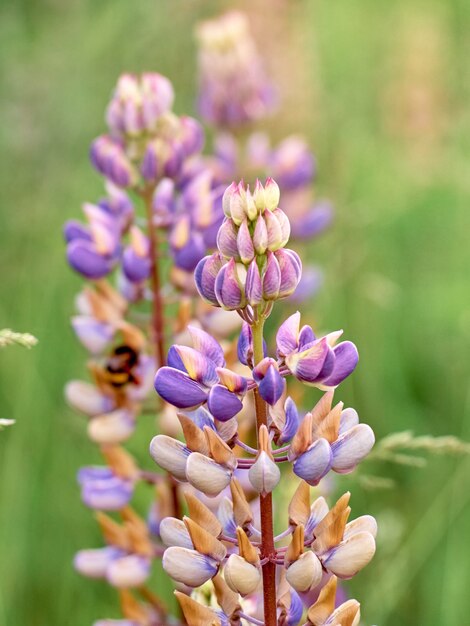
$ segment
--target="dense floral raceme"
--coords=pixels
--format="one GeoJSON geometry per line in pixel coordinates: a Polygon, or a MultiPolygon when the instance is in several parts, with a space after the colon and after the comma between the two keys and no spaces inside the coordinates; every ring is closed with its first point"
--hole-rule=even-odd
{"type": "MultiPolygon", "coordinates": [[[[291,135],[281,140],[277,145],[273,145],[269,135],[253,126],[273,113],[277,103],[276,90],[268,79],[264,66],[251,33],[247,17],[238,12],[233,11],[219,17],[202,23],[196,33],[199,46],[199,111],[201,116],[214,130],[214,152],[209,163],[216,179],[225,182],[244,176],[250,179],[260,176],[272,176],[282,188],[284,201],[283,208],[291,221],[293,237],[300,240],[311,240],[329,226],[332,218],[332,207],[328,200],[313,198],[312,187],[317,171],[316,161],[304,138],[298,135],[291,135]]],[[[296,301],[302,301],[313,295],[322,283],[322,272],[317,266],[309,265],[304,268],[301,282],[294,295],[296,301]]]]}
{"type": "Polygon", "coordinates": [[[345,494],[330,509],[321,495],[311,504],[310,486],[319,484],[323,476],[350,472],[367,456],[375,436],[352,409],[335,400],[336,389],[358,363],[357,348],[337,331],[317,336],[308,324],[301,325],[299,313],[286,314],[274,337],[264,339],[263,326],[277,300],[300,301],[313,293],[320,283],[318,270],[303,265],[289,238],[313,238],[330,223],[330,204],[312,200],[311,186],[317,172],[314,158],[302,137],[289,137],[272,147],[268,136],[251,129],[245,142],[240,142],[238,130],[272,113],[276,99],[244,17],[233,12],[198,29],[201,116],[216,129],[213,154],[203,156],[204,130],[195,119],[173,113],[174,90],[169,80],[157,73],[125,74],[119,78],[106,112],[107,132],[92,142],[90,154],[92,165],[104,179],[105,194],[97,202],[83,204],[84,221],[69,220],[64,227],[68,263],[87,282],[76,298],[72,327],[87,354],[88,380],[70,380],[65,391],[68,404],[86,417],[88,438],[99,448],[104,463],[80,468],[77,477],[83,503],[95,512],[106,545],[79,551],[73,564],[82,575],[105,580],[120,593],[122,619],[96,621],[95,626],[152,626],[184,623],[170,614],[150,581],[154,559],[162,558],[164,570],[177,584],[176,594],[185,622],[190,625],[307,624],[358,624],[359,604],[351,600],[335,609],[336,580],[349,578],[366,565],[374,553],[376,525],[369,515],[350,521],[349,494],[345,494]],[[271,494],[290,470],[301,481],[289,505],[284,532],[274,537],[271,494]],[[157,411],[157,433],[150,446],[151,456],[164,472],[152,471],[152,460],[125,450],[141,421],[157,411]],[[311,410],[305,410],[298,383],[316,388],[323,394],[311,410]],[[148,487],[149,512],[137,514],[133,502],[143,483],[148,487]],[[255,183],[234,182],[243,176],[255,183]]]}
{"type": "Polygon", "coordinates": [[[275,302],[293,293],[301,275],[301,263],[297,255],[286,248],[291,227],[285,214],[279,209],[280,189],[271,178],[262,186],[258,181],[252,191],[241,183],[230,185],[223,197],[224,220],[217,237],[218,251],[200,261],[195,273],[197,288],[203,298],[215,306],[237,311],[244,320],[236,349],[242,369],[228,367],[223,348],[209,333],[194,327],[188,328],[193,347],[176,344],[169,349],[167,365],[157,370],[154,387],[164,401],[176,407],[185,441],[159,433],[150,444],[150,454],[159,466],[187,485],[188,517],[167,517],[161,521],[159,534],[165,546],[163,568],[184,589],[197,588],[211,580],[220,609],[211,608],[180,592],[177,596],[188,624],[232,624],[243,614],[248,622],[270,624],[299,624],[306,604],[308,624],[358,624],[360,604],[351,600],[334,609],[336,578],[347,579],[359,572],[371,559],[375,551],[376,522],[370,515],[350,520],[349,492],[344,494],[330,509],[322,496],[310,502],[310,485],[317,485],[328,472],[349,473],[366,457],[375,442],[371,427],[359,423],[357,412],[334,401],[335,389],[352,373],[358,362],[357,348],[349,341],[340,342],[341,330],[318,338],[310,326],[301,326],[299,312],[292,315],[279,326],[273,357],[263,341],[263,325],[275,302]],[[274,538],[271,495],[282,479],[281,467],[287,463],[301,480],[290,503],[284,532],[274,538]],[[324,393],[312,409],[303,415],[286,389],[290,378],[318,388],[324,393]],[[251,395],[256,399],[248,408],[257,431],[257,448],[253,448],[241,438],[238,419],[251,395]],[[259,517],[250,499],[252,492],[259,495],[259,517]],[[290,260],[277,256],[280,251],[290,260]],[[208,500],[200,500],[200,491],[208,500]]]}
{"type": "Polygon", "coordinates": [[[107,110],[108,134],[99,137],[93,142],[90,153],[92,164],[107,180],[108,196],[96,204],[84,204],[85,224],[72,220],[65,225],[68,263],[87,278],[97,279],[107,276],[116,267],[120,268],[123,283],[132,283],[128,290],[135,292],[150,275],[149,240],[136,222],[134,204],[128,194],[130,190],[145,198],[149,205],[154,226],[168,231],[169,246],[176,269],[190,273],[208,248],[214,247],[216,234],[222,218],[221,195],[222,189],[204,163],[201,153],[204,143],[204,133],[198,122],[193,118],[176,116],[171,110],[173,91],[170,81],[158,74],[143,74],[142,76],[122,75],[107,110]]]}

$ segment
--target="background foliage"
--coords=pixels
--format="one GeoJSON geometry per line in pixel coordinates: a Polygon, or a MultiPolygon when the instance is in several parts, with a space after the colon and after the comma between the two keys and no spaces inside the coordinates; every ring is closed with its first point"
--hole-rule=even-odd
{"type": "MultiPolygon", "coordinates": [[[[303,79],[314,87],[308,111],[284,110],[285,129],[306,133],[319,160],[321,192],[333,198],[338,211],[334,227],[309,253],[326,268],[325,288],[312,305],[318,326],[341,327],[358,344],[362,363],[341,394],[379,435],[410,428],[418,434],[453,434],[470,440],[468,366],[470,315],[468,300],[470,206],[469,5],[465,0],[395,0],[317,1],[295,0],[283,14],[290,35],[300,29],[305,54],[303,79]]],[[[41,342],[31,353],[14,347],[0,354],[1,417],[17,419],[17,424],[0,435],[0,625],[82,625],[101,615],[115,615],[115,596],[104,583],[82,580],[71,568],[72,555],[79,547],[100,545],[95,522],[80,501],[74,475],[79,465],[99,460],[85,436],[85,422],[64,406],[62,389],[67,380],[84,372],[84,356],[67,323],[81,281],[66,267],[60,227],[65,219],[77,216],[81,202],[101,196],[101,181],[88,164],[87,151],[91,139],[103,130],[103,111],[113,84],[121,71],[157,70],[169,76],[175,84],[178,112],[192,112],[195,92],[195,57],[191,29],[198,18],[215,14],[231,3],[172,0],[59,1],[3,0],[0,19],[0,141],[2,152],[0,254],[1,280],[0,325],[33,332],[41,342]]],[[[463,531],[469,526],[470,466],[467,460],[436,457],[423,469],[378,465],[365,468],[366,473],[395,478],[396,488],[378,492],[354,487],[353,516],[366,510],[378,516],[381,532],[377,557],[354,581],[354,591],[363,602],[364,623],[399,626],[416,624],[458,626],[468,623],[468,542],[463,531]]],[[[266,46],[274,66],[267,9],[260,0],[255,3],[267,20],[257,24],[261,50],[266,46]]],[[[145,459],[147,442],[155,427],[149,422],[133,447],[145,459]]],[[[338,480],[338,489],[350,486],[346,477],[338,480]]],[[[285,133],[278,121],[273,131],[280,137],[285,133]]]]}

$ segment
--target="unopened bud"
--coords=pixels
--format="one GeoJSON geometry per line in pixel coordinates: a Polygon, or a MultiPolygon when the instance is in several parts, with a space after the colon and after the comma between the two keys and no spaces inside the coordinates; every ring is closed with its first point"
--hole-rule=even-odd
{"type": "Polygon", "coordinates": [[[319,584],[322,578],[322,566],[317,556],[313,552],[309,551],[300,555],[300,557],[287,569],[286,576],[288,582],[297,592],[305,592],[319,584]]]}
{"type": "Polygon", "coordinates": [[[266,181],[264,189],[265,191],[265,202],[267,210],[274,211],[278,207],[280,198],[280,191],[279,187],[275,181],[270,177],[266,181]]]}
{"type": "Polygon", "coordinates": [[[232,554],[227,561],[224,570],[224,578],[230,588],[241,595],[244,596],[254,592],[258,586],[261,580],[261,574],[259,568],[249,563],[239,555],[232,554]]]}

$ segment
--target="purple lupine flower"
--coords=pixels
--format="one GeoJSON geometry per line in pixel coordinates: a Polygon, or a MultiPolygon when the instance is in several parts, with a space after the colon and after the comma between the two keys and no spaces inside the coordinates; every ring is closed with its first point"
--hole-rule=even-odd
{"type": "Polygon", "coordinates": [[[346,341],[335,345],[343,331],[337,331],[317,340],[310,326],[305,326],[300,329],[300,313],[297,312],[291,316],[281,325],[276,336],[278,355],[292,374],[304,383],[324,389],[334,388],[340,384],[356,367],[358,360],[358,351],[352,342],[346,341]]]}
{"type": "Polygon", "coordinates": [[[292,219],[292,236],[301,240],[314,238],[329,227],[333,218],[333,210],[331,204],[327,201],[321,201],[312,205],[303,215],[299,215],[292,219]]]}
{"type": "Polygon", "coordinates": [[[74,567],[79,573],[90,578],[105,578],[107,569],[112,561],[125,555],[125,551],[114,546],[107,546],[103,548],[81,550],[74,556],[74,567]]]}
{"type": "Polygon", "coordinates": [[[134,167],[125,152],[124,146],[122,142],[106,135],[102,135],[93,142],[90,151],[90,158],[92,163],[96,170],[116,185],[123,188],[132,187],[137,181],[138,175],[134,167]]]}
{"type": "Polygon", "coordinates": [[[338,473],[349,473],[366,457],[374,445],[375,439],[372,429],[367,424],[360,424],[357,412],[350,408],[343,410],[343,403],[339,403],[332,408],[333,392],[328,392],[311,411],[303,419],[299,425],[296,436],[292,440],[288,455],[290,461],[293,461],[293,469],[294,473],[311,485],[316,485],[323,476],[327,474],[330,469],[338,473]]]}
{"type": "Polygon", "coordinates": [[[70,265],[78,272],[87,278],[98,279],[108,275],[114,268],[118,262],[120,250],[120,233],[117,225],[111,216],[97,206],[91,205],[85,205],[84,209],[89,221],[88,227],[76,221],[68,221],[64,228],[64,234],[67,244],[67,258],[70,265]]]}
{"type": "Polygon", "coordinates": [[[230,419],[240,411],[242,407],[241,399],[246,392],[247,386],[246,380],[240,376],[229,378],[224,368],[225,360],[222,349],[216,340],[207,333],[194,327],[189,328],[196,349],[176,345],[171,348],[168,355],[168,365],[159,369],[155,377],[154,385],[157,392],[164,399],[178,408],[188,409],[199,406],[207,402],[210,411],[214,417],[221,421],[226,421],[230,419]]]}
{"type": "Polygon", "coordinates": [[[94,509],[111,511],[121,509],[128,504],[133,494],[134,488],[134,483],[132,480],[118,476],[108,467],[96,467],[83,467],[78,473],[78,481],[81,486],[82,501],[89,507],[94,509]]]}
{"type": "Polygon", "coordinates": [[[117,224],[121,233],[127,232],[134,219],[134,207],[130,198],[123,190],[116,186],[110,181],[106,181],[106,196],[97,202],[99,207],[110,215],[117,224]]]}
{"type": "Polygon", "coordinates": [[[305,141],[302,137],[294,136],[290,136],[285,139],[275,148],[270,156],[270,166],[273,178],[275,178],[286,192],[290,190],[310,184],[315,176],[316,170],[316,165],[315,160],[305,141]]]}
{"type": "Polygon", "coordinates": [[[137,226],[132,226],[130,230],[131,240],[130,245],[124,249],[122,261],[122,269],[127,279],[134,283],[139,283],[150,277],[150,269],[151,265],[150,261],[149,252],[150,244],[148,239],[137,226]]]}
{"type": "Polygon", "coordinates": [[[253,378],[258,384],[258,389],[261,396],[268,404],[272,406],[276,404],[283,394],[285,387],[285,381],[279,372],[279,368],[277,363],[274,359],[267,357],[262,360],[253,370],[253,378]]]}

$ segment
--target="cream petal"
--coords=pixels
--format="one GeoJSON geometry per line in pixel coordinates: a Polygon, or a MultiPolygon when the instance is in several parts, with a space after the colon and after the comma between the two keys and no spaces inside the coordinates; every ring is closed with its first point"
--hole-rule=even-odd
{"type": "Polygon", "coordinates": [[[112,560],[122,556],[122,552],[118,549],[110,546],[104,548],[83,550],[76,553],[74,560],[74,567],[79,573],[90,578],[104,578],[108,567],[112,560]]]}
{"type": "Polygon", "coordinates": [[[310,515],[306,525],[305,526],[305,535],[307,538],[312,536],[313,531],[320,521],[326,516],[329,511],[329,508],[324,497],[320,495],[312,504],[310,510],[310,515]]]}
{"type": "Polygon", "coordinates": [[[72,380],[65,386],[65,396],[66,400],[71,407],[91,417],[110,411],[114,408],[112,400],[100,392],[97,387],[90,383],[84,381],[72,380]]]}
{"type": "Polygon", "coordinates": [[[218,565],[216,561],[193,550],[177,546],[167,548],[164,553],[162,562],[165,572],[173,579],[190,587],[197,587],[203,584],[215,575],[218,570],[218,565]]]}
{"type": "Polygon", "coordinates": [[[352,599],[345,602],[335,609],[335,610],[330,616],[325,623],[324,626],[359,626],[360,620],[360,605],[358,601],[354,599],[352,599]]]}
{"type": "Polygon", "coordinates": [[[270,458],[266,452],[262,451],[254,464],[249,470],[248,474],[250,482],[254,489],[260,494],[265,495],[272,492],[279,482],[280,480],[280,472],[279,468],[274,461],[270,458]]]}
{"type": "Polygon", "coordinates": [[[375,552],[375,541],[373,536],[368,532],[360,532],[343,541],[335,548],[330,553],[323,561],[323,564],[327,569],[340,578],[348,579],[353,576],[370,562],[375,552]]]}
{"type": "Polygon", "coordinates": [[[107,570],[106,577],[109,583],[114,586],[120,588],[131,588],[141,586],[147,579],[150,573],[150,560],[144,557],[136,555],[128,555],[113,561],[109,566],[107,570]]]}
{"type": "Polygon", "coordinates": [[[357,411],[353,408],[345,408],[341,413],[339,430],[339,434],[342,435],[348,430],[355,426],[359,423],[359,417],[357,411]]]}
{"type": "Polygon", "coordinates": [[[189,456],[186,466],[186,478],[191,485],[205,494],[210,497],[214,497],[220,494],[223,489],[227,487],[230,482],[232,472],[217,463],[213,460],[199,453],[195,452],[189,456]]]}
{"type": "Polygon", "coordinates": [[[166,546],[178,546],[190,549],[195,549],[186,526],[183,521],[172,517],[166,517],[161,522],[159,528],[159,534],[162,541],[166,546]]]}
{"type": "Polygon", "coordinates": [[[150,444],[150,453],[155,462],[170,473],[179,480],[186,481],[186,466],[190,451],[179,441],[165,435],[157,435],[152,440],[150,444]]]}
{"type": "Polygon", "coordinates": [[[374,434],[371,428],[365,424],[358,424],[343,434],[332,444],[331,448],[333,457],[332,462],[332,470],[344,473],[352,470],[361,461],[365,458],[372,448],[375,442],[374,434]]]}
{"type": "Polygon", "coordinates": [[[359,517],[352,521],[346,524],[345,530],[343,538],[346,539],[353,535],[363,531],[368,532],[376,539],[377,533],[377,523],[374,517],[369,515],[365,515],[359,517]]]}
{"type": "Polygon", "coordinates": [[[87,431],[90,439],[96,443],[103,444],[118,444],[123,442],[130,438],[135,429],[135,421],[131,413],[123,409],[120,409],[112,412],[94,417],[89,423],[87,431]]]}
{"type": "Polygon", "coordinates": [[[322,578],[322,566],[317,556],[313,552],[309,551],[304,553],[287,569],[286,578],[290,585],[298,592],[305,592],[319,584],[322,578]]]}
{"type": "Polygon", "coordinates": [[[260,569],[256,567],[237,554],[231,554],[224,567],[224,577],[230,589],[243,596],[253,593],[257,588],[261,580],[261,576],[260,569]]]}

